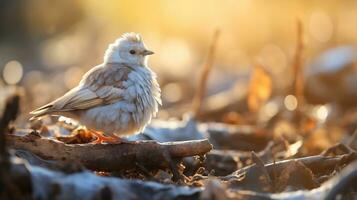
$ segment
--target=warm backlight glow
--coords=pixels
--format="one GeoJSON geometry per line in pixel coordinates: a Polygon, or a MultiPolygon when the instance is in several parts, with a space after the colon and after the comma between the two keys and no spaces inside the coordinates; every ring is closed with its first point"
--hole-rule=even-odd
{"type": "Polygon", "coordinates": [[[330,17],[324,12],[320,11],[315,11],[317,12],[313,12],[310,18],[309,27],[310,34],[311,34],[313,38],[320,42],[326,42],[330,40],[333,34],[333,25],[330,17]]]}
{"type": "Polygon", "coordinates": [[[182,96],[182,91],[179,84],[177,83],[170,83],[166,85],[165,86],[163,89],[163,99],[164,97],[166,101],[171,102],[176,102],[180,100],[181,100],[182,96]]]}

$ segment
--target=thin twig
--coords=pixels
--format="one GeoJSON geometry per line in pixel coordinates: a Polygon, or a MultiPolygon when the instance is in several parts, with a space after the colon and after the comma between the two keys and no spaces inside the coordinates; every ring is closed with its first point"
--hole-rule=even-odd
{"type": "Polygon", "coordinates": [[[213,65],[216,48],[217,43],[220,33],[219,29],[217,29],[214,34],[213,37],[209,50],[205,64],[203,66],[199,79],[195,95],[193,99],[192,108],[194,116],[194,117],[198,117],[201,111],[202,103],[203,99],[205,95],[207,82],[209,74],[213,65]]]}
{"type": "Polygon", "coordinates": [[[303,88],[304,90],[303,69],[303,65],[302,63],[304,47],[305,48],[303,35],[304,33],[303,27],[301,19],[297,18],[297,40],[295,52],[293,62],[293,73],[294,77],[293,88],[294,94],[297,99],[298,104],[297,107],[296,112],[300,112],[301,108],[301,107],[304,103],[304,94],[303,88]]]}

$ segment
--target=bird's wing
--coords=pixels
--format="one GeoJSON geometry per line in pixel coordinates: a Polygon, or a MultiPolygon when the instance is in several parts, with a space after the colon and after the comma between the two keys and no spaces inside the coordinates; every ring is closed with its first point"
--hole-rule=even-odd
{"type": "Polygon", "coordinates": [[[125,66],[121,67],[119,66],[115,67],[111,66],[98,66],[93,68],[84,75],[79,85],[71,90],[61,97],[50,103],[33,111],[30,113],[37,117],[55,112],[63,112],[67,111],[80,110],[92,108],[98,106],[110,104],[118,101],[123,98],[123,82],[127,79],[131,69],[125,66]]]}

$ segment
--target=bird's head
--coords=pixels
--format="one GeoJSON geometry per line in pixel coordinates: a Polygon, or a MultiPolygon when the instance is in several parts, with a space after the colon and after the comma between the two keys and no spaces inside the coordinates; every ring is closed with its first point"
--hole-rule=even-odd
{"type": "Polygon", "coordinates": [[[109,45],[109,46],[105,53],[104,60],[105,63],[125,63],[135,65],[146,66],[147,56],[153,54],[153,52],[147,49],[140,35],[136,33],[125,33],[118,39],[113,43],[109,45]]]}

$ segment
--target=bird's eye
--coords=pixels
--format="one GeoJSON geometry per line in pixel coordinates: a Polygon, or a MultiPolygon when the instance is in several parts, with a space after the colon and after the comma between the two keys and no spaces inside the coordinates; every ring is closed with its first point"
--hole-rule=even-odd
{"type": "Polygon", "coordinates": [[[129,53],[131,54],[135,54],[136,53],[135,50],[130,50],[129,53]]]}

